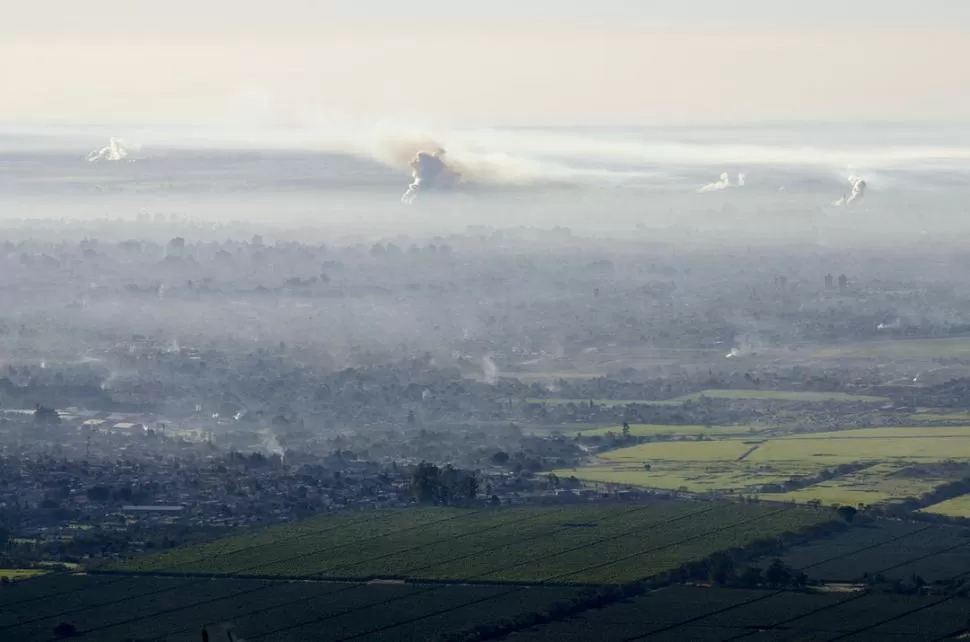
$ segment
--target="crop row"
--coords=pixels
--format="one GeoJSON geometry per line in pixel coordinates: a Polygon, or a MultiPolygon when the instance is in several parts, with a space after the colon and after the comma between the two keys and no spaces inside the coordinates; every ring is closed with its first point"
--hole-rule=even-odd
{"type": "MultiPolygon", "coordinates": [[[[283,582],[225,579],[201,582],[171,578],[136,577],[127,582],[105,585],[101,578],[88,576],[80,580],[89,590],[79,591],[71,604],[37,603],[7,606],[6,593],[0,594],[0,605],[6,620],[0,639],[47,639],[58,623],[68,621],[89,639],[108,640],[137,639],[196,640],[201,627],[215,623],[229,623],[245,638],[278,636],[282,639],[333,640],[397,628],[392,639],[426,640],[441,632],[530,611],[544,611],[554,602],[572,596],[576,589],[475,586],[379,585],[308,582],[283,582]],[[174,589],[158,593],[159,585],[174,589]]],[[[63,581],[77,584],[77,578],[64,578],[52,583],[55,587],[63,581]]]]}
{"type": "Polygon", "coordinates": [[[638,639],[654,642],[658,640],[728,640],[747,636],[758,630],[757,640],[828,640],[844,635],[856,642],[868,640],[934,640],[958,631],[966,625],[967,601],[942,598],[870,594],[846,594],[774,593],[728,589],[680,588],[673,592],[665,590],[635,600],[584,613],[582,617],[552,623],[517,635],[519,642],[576,642],[593,639],[604,642],[616,642],[638,639]]]}
{"type": "Polygon", "coordinates": [[[790,566],[805,570],[810,577],[830,581],[857,581],[866,574],[873,575],[881,573],[887,577],[907,579],[916,573],[928,581],[942,580],[970,570],[970,530],[944,525],[930,525],[886,520],[859,528],[854,528],[842,534],[793,548],[782,557],[783,561],[790,566]]]}

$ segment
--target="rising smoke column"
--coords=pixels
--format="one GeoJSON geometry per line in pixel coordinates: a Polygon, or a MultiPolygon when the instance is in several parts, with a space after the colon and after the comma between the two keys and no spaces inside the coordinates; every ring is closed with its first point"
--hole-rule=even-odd
{"type": "Polygon", "coordinates": [[[851,188],[850,194],[844,196],[834,203],[834,205],[847,207],[864,199],[867,184],[865,180],[861,178],[850,176],[849,181],[851,188]]]}
{"type": "Polygon", "coordinates": [[[738,173],[737,183],[732,186],[729,175],[726,173],[722,173],[718,181],[714,183],[707,184],[699,188],[698,192],[702,193],[727,189],[733,187],[741,187],[745,185],[745,173],[738,173]]]}
{"type": "Polygon", "coordinates": [[[122,140],[111,137],[109,140],[109,144],[105,147],[93,151],[88,154],[86,158],[88,162],[113,161],[113,162],[120,161],[127,159],[129,155],[129,151],[127,146],[122,140]]]}
{"type": "Polygon", "coordinates": [[[405,204],[411,204],[417,199],[418,192],[439,187],[445,187],[455,184],[461,177],[460,173],[447,166],[443,158],[445,151],[439,147],[436,151],[418,151],[408,165],[412,171],[412,182],[401,198],[401,202],[405,204]]]}

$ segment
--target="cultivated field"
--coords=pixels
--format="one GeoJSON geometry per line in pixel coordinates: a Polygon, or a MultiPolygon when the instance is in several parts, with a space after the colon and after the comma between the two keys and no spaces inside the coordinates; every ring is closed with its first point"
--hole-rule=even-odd
{"type": "Polygon", "coordinates": [[[0,582],[5,578],[10,581],[17,581],[35,577],[47,573],[48,571],[41,569],[12,569],[0,568],[0,582]]]}
{"type": "MultiPolygon", "coordinates": [[[[648,437],[667,436],[672,437],[693,436],[742,437],[756,434],[770,428],[769,426],[759,425],[738,425],[716,426],[663,424],[629,424],[630,435],[636,437],[648,437]]],[[[622,435],[622,426],[618,425],[584,430],[572,430],[572,434],[580,434],[584,436],[601,436],[611,433],[618,435],[622,435]]]]}
{"type": "Polygon", "coordinates": [[[649,577],[718,551],[832,519],[831,511],[744,504],[661,502],[651,504],[536,507],[479,510],[433,509],[382,511],[323,517],[292,525],[274,527],[261,532],[137,559],[120,567],[128,571],[366,580],[375,578],[491,582],[598,584],[622,583],[649,577]]]}
{"type": "Polygon", "coordinates": [[[211,639],[226,640],[226,630],[234,630],[237,640],[326,641],[346,639],[424,641],[448,631],[525,612],[546,610],[551,603],[573,596],[577,589],[562,587],[387,585],[187,578],[74,575],[43,578],[0,590],[0,639],[14,641],[47,640],[53,637],[54,627],[63,622],[72,624],[87,641],[155,640],[197,642],[203,625],[209,628],[211,639]]]}
{"type": "Polygon", "coordinates": [[[923,509],[924,512],[933,513],[956,517],[970,517],[970,495],[964,495],[929,506],[923,509]]]}
{"type": "Polygon", "coordinates": [[[887,397],[849,394],[838,392],[826,392],[746,389],[710,389],[666,400],[621,400],[597,398],[593,399],[537,398],[526,399],[526,403],[535,403],[557,405],[573,404],[583,406],[592,402],[597,405],[610,406],[622,406],[631,404],[654,405],[681,405],[689,401],[695,402],[704,398],[728,400],[793,402],[810,403],[854,402],[859,403],[885,403],[889,401],[887,397]]]}
{"type": "Polygon", "coordinates": [[[872,524],[853,527],[849,531],[790,548],[781,558],[787,565],[805,572],[812,578],[829,582],[852,582],[861,580],[865,574],[872,576],[881,574],[890,579],[909,580],[915,574],[930,582],[959,578],[970,578],[970,529],[946,525],[886,520],[877,520],[872,524]]]}
{"type": "Polygon", "coordinates": [[[767,499],[806,501],[819,500],[825,503],[871,504],[919,496],[942,484],[956,479],[966,473],[932,470],[932,464],[970,458],[970,426],[883,427],[793,434],[732,433],[733,427],[721,426],[706,432],[704,440],[687,435],[672,434],[669,440],[654,441],[602,453],[582,468],[554,471],[560,477],[572,476],[591,482],[622,484],[691,492],[756,493],[767,499]],[[766,490],[762,487],[820,474],[823,470],[844,464],[863,465],[861,470],[814,482],[806,487],[790,491],[766,490]],[[907,474],[907,469],[917,465],[923,467],[919,475],[907,474]]]}
{"type": "Polygon", "coordinates": [[[694,394],[676,398],[674,401],[684,402],[689,400],[696,401],[703,397],[714,399],[767,401],[786,401],[812,403],[841,402],[884,403],[890,400],[886,397],[858,395],[836,392],[791,391],[779,390],[710,389],[709,389],[694,394]]]}
{"type": "Polygon", "coordinates": [[[671,587],[632,601],[585,613],[581,616],[537,627],[513,637],[520,642],[624,642],[643,639],[649,642],[750,640],[817,642],[846,639],[856,642],[917,642],[944,639],[967,630],[968,599],[845,593],[822,594],[680,587],[671,587]]]}

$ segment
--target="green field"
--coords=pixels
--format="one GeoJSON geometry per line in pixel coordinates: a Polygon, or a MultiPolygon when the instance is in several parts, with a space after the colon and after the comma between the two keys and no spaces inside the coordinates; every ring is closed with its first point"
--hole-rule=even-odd
{"type": "Polygon", "coordinates": [[[695,401],[703,397],[714,399],[772,401],[815,402],[847,402],[884,403],[890,400],[885,397],[858,395],[836,392],[793,391],[777,390],[711,389],[690,395],[679,397],[673,400],[680,402],[691,400],[695,401]]]}
{"type": "Polygon", "coordinates": [[[922,510],[926,512],[957,517],[970,517],[970,495],[964,495],[929,506],[922,510]]]}
{"type": "Polygon", "coordinates": [[[970,356],[970,338],[963,337],[959,338],[928,338],[861,342],[836,346],[824,346],[813,351],[814,355],[820,358],[872,358],[884,360],[905,359],[930,359],[938,357],[959,357],[970,356]]]}
{"type": "MultiPolygon", "coordinates": [[[[924,465],[970,458],[970,426],[947,427],[884,427],[813,433],[766,435],[762,433],[738,434],[711,432],[706,440],[685,439],[651,442],[602,453],[581,468],[553,471],[560,477],[572,476],[590,482],[621,484],[690,492],[741,493],[757,492],[766,499],[804,501],[819,500],[825,503],[870,504],[919,496],[942,484],[956,479],[953,474],[922,473],[918,476],[901,474],[911,464],[924,465]],[[765,493],[761,487],[817,474],[823,470],[842,464],[867,463],[872,463],[865,469],[790,492],[765,493]]],[[[662,429],[650,426],[646,431],[662,429]]]]}
{"type": "Polygon", "coordinates": [[[17,581],[35,577],[46,574],[49,571],[42,569],[20,569],[0,568],[0,578],[6,578],[11,581],[17,581]]]}
{"type": "Polygon", "coordinates": [[[212,640],[223,641],[230,627],[238,640],[333,641],[351,638],[422,642],[449,631],[526,612],[547,610],[550,604],[576,594],[574,587],[382,585],[218,579],[86,575],[82,576],[51,576],[0,591],[0,639],[14,641],[49,640],[59,622],[71,623],[85,641],[118,642],[125,640],[154,640],[198,642],[203,625],[208,628],[212,640]]]}
{"type": "MultiPolygon", "coordinates": [[[[758,425],[734,425],[718,426],[663,424],[630,424],[630,435],[636,437],[654,437],[667,435],[672,437],[693,436],[742,437],[753,435],[770,428],[770,426],[758,425]]],[[[584,436],[602,436],[612,432],[616,435],[622,435],[622,426],[618,425],[584,430],[572,430],[572,434],[580,434],[584,436]]]]}
{"type": "Polygon", "coordinates": [[[273,527],[260,532],[136,559],[119,568],[130,571],[162,571],[207,574],[366,580],[377,578],[424,580],[601,584],[622,583],[650,577],[720,550],[831,519],[831,512],[762,505],[724,503],[659,502],[634,505],[579,505],[478,510],[446,509],[393,510],[321,517],[293,525],[273,527]]]}
{"type": "Polygon", "coordinates": [[[630,404],[680,406],[689,401],[697,401],[703,398],[731,400],[760,401],[780,401],[814,403],[835,402],[884,403],[889,401],[887,397],[848,394],[839,392],[825,392],[751,389],[710,389],[668,400],[620,400],[596,398],[592,399],[540,398],[531,398],[526,400],[527,403],[537,403],[555,405],[573,404],[578,405],[588,405],[591,400],[595,405],[608,406],[622,406],[630,404]]]}
{"type": "Polygon", "coordinates": [[[812,578],[828,582],[853,582],[861,580],[866,573],[872,576],[881,574],[890,579],[909,580],[915,573],[929,582],[941,581],[970,573],[970,529],[946,525],[892,520],[877,520],[873,523],[852,528],[848,531],[793,547],[780,556],[787,565],[804,571],[812,578]]]}
{"type": "Polygon", "coordinates": [[[515,635],[514,639],[521,642],[626,642],[630,640],[710,642],[731,640],[820,642],[845,638],[857,642],[929,642],[962,632],[967,628],[966,601],[942,598],[850,593],[807,593],[688,587],[671,587],[639,598],[584,613],[580,616],[536,627],[515,635]]]}
{"type": "Polygon", "coordinates": [[[761,485],[782,483],[794,476],[806,475],[819,471],[818,467],[775,467],[732,461],[671,461],[651,462],[651,470],[645,471],[641,462],[612,462],[593,464],[576,469],[564,469],[553,471],[557,476],[565,478],[572,476],[590,482],[617,484],[700,493],[746,493],[750,489],[761,485]]]}
{"type": "Polygon", "coordinates": [[[860,504],[873,504],[919,496],[929,492],[938,486],[958,479],[962,474],[926,473],[915,476],[903,474],[908,467],[903,464],[885,463],[871,466],[862,470],[827,481],[820,482],[807,488],[785,493],[772,494],[768,493],[761,494],[761,498],[784,501],[791,500],[798,502],[818,500],[826,504],[838,503],[854,506],[860,504]]]}
{"type": "Polygon", "coordinates": [[[653,442],[603,453],[600,457],[603,461],[624,463],[629,462],[643,463],[657,461],[687,461],[702,462],[735,461],[762,442],[756,441],[750,442],[730,439],[709,441],[685,441],[653,442]]]}
{"type": "Polygon", "coordinates": [[[591,399],[544,398],[543,398],[528,398],[525,403],[535,404],[564,405],[573,404],[579,406],[588,406],[591,400],[595,405],[608,407],[623,406],[632,404],[665,406],[678,406],[682,405],[682,401],[676,400],[622,400],[595,398],[591,399]]]}

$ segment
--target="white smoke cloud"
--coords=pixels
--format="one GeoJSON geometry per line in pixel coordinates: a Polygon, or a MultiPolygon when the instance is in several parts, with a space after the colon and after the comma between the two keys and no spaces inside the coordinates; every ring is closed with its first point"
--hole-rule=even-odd
{"type": "Polygon", "coordinates": [[[128,159],[130,148],[123,140],[111,137],[107,146],[91,151],[85,159],[89,162],[101,162],[105,161],[116,162],[128,159]]]}
{"type": "Polygon", "coordinates": [[[500,370],[489,354],[482,358],[482,365],[484,374],[485,382],[491,385],[495,384],[497,382],[500,370]]]}
{"type": "Polygon", "coordinates": [[[761,343],[756,338],[748,336],[740,336],[735,339],[735,345],[725,356],[725,358],[738,358],[752,356],[757,356],[761,343]]]}
{"type": "Polygon", "coordinates": [[[849,206],[863,200],[867,189],[867,184],[864,179],[854,176],[849,176],[848,180],[851,188],[850,194],[845,195],[833,204],[837,206],[849,206]]]}
{"type": "Polygon", "coordinates": [[[722,173],[718,181],[714,183],[707,184],[701,187],[698,192],[702,193],[727,189],[733,187],[741,187],[745,185],[745,173],[739,173],[737,179],[737,183],[732,185],[729,175],[726,173],[722,173]]]}
{"type": "Polygon", "coordinates": [[[449,166],[445,159],[445,151],[440,147],[431,151],[419,150],[409,163],[412,173],[412,181],[401,198],[401,202],[405,204],[413,204],[419,192],[429,189],[453,187],[463,179],[459,171],[449,166]]]}
{"type": "Polygon", "coordinates": [[[285,461],[285,450],[282,445],[277,436],[271,432],[263,433],[262,440],[262,445],[264,450],[271,455],[278,455],[282,461],[285,461]]]}
{"type": "Polygon", "coordinates": [[[897,317],[893,321],[886,323],[879,323],[876,327],[877,331],[892,330],[898,330],[902,328],[902,319],[897,317]]]}

